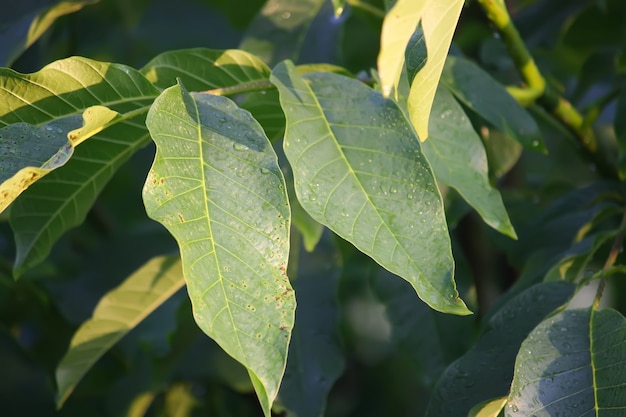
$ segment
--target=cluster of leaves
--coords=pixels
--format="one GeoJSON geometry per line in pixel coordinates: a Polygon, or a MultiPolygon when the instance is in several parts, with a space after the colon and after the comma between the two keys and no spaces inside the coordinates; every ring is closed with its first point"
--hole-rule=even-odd
{"type": "MultiPolygon", "coordinates": [[[[596,125],[595,146],[578,146],[583,131],[554,114],[548,99],[524,109],[504,86],[520,84],[518,70],[500,38],[493,37],[483,10],[462,0],[376,1],[271,0],[240,5],[225,1],[206,1],[204,13],[230,22],[235,50],[198,48],[218,45],[193,39],[193,48],[170,50],[132,66],[81,57],[54,59],[49,50],[20,54],[31,45],[59,44],[73,28],[100,21],[112,10],[124,17],[126,35],[141,33],[141,18],[159,5],[79,1],[55,3],[11,17],[5,25],[0,76],[0,192],[2,268],[0,272],[0,355],[8,365],[0,399],[8,411],[33,409],[39,415],[53,415],[53,396],[62,415],[130,415],[244,415],[349,416],[424,414],[428,416],[619,415],[626,407],[622,377],[625,365],[622,245],[626,228],[626,168],[625,7],[618,1],[536,2],[519,10],[516,22],[553,90],[586,111],[585,126],[596,125]],[[35,72],[17,71],[38,59],[50,63],[35,72]],[[600,17],[606,17],[597,36],[584,36],[600,17]],[[37,40],[58,17],[56,32],[37,40]],[[56,390],[47,380],[54,371],[56,390]],[[584,296],[595,284],[596,296],[584,296]],[[600,309],[600,300],[615,308],[600,309]],[[539,27],[537,15],[549,20],[539,27]]],[[[87,37],[85,49],[59,55],[124,56],[93,49],[98,43],[87,37]]],[[[503,1],[487,2],[506,11],[503,1]]],[[[189,17],[200,6],[188,4],[189,17]]]]}

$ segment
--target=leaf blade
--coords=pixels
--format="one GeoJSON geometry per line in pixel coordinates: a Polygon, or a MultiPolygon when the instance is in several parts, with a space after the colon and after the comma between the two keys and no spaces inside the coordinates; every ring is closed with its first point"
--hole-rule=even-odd
{"type": "Polygon", "coordinates": [[[430,0],[428,6],[424,10],[421,23],[424,35],[428,57],[422,69],[417,73],[412,81],[407,103],[411,120],[419,137],[422,142],[428,138],[429,121],[432,105],[443,68],[457,23],[465,0],[456,0],[444,1],[430,0]]]}
{"type": "Polygon", "coordinates": [[[458,314],[470,313],[458,296],[453,279],[453,263],[441,199],[429,166],[409,125],[397,105],[357,81],[333,74],[318,74],[307,77],[307,82],[299,77],[292,63],[281,63],[273,71],[271,80],[279,90],[281,103],[287,119],[284,149],[294,173],[296,193],[301,204],[315,220],[327,226],[385,267],[410,282],[421,298],[435,309],[458,314]],[[354,119],[353,107],[363,113],[358,123],[354,119]],[[379,137],[386,137],[382,147],[379,137]],[[340,98],[336,91],[343,91],[340,98]]]}
{"type": "Polygon", "coordinates": [[[477,135],[462,109],[449,91],[439,87],[433,105],[433,116],[430,120],[431,141],[422,142],[422,148],[432,167],[438,180],[456,189],[470,205],[476,209],[486,223],[495,229],[512,238],[517,239],[515,231],[510,221],[499,192],[491,186],[488,175],[487,156],[481,140],[477,135]]]}
{"type": "Polygon", "coordinates": [[[103,354],[166,300],[184,286],[181,263],[178,257],[166,256],[153,258],[130,276],[119,286],[106,294],[99,302],[94,311],[92,318],[82,324],[73,337],[69,347],[56,369],[56,379],[58,387],[57,408],[61,407],[82,378],[103,354]]]}
{"type": "Polygon", "coordinates": [[[246,112],[224,97],[188,93],[179,85],[165,89],[148,114],[147,125],[157,146],[157,155],[144,187],[143,196],[148,215],[163,224],[178,241],[195,319],[201,329],[218,343],[227,353],[246,366],[264,411],[268,416],[284,371],[289,340],[294,319],[295,298],[285,271],[288,257],[290,216],[284,181],[271,146],[260,125],[246,112]],[[247,259],[239,257],[240,253],[246,253],[247,259]]]}

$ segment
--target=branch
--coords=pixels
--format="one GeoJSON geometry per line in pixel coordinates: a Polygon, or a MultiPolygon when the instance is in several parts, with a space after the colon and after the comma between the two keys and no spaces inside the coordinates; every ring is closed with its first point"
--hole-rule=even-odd
{"type": "Polygon", "coordinates": [[[610,178],[617,178],[617,173],[605,159],[599,150],[596,137],[587,120],[564,98],[548,86],[510,17],[504,0],[478,0],[487,17],[494,25],[499,32],[526,86],[523,88],[511,86],[506,89],[523,105],[527,106],[536,102],[549,111],[564,125],[575,134],[582,148],[603,175],[610,178]]]}

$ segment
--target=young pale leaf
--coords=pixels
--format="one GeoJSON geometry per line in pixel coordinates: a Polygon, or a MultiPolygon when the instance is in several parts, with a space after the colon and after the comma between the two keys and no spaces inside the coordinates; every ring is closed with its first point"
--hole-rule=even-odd
{"type": "Polygon", "coordinates": [[[525,147],[529,149],[544,152],[546,151],[540,131],[535,121],[507,91],[502,85],[482,69],[467,59],[449,56],[445,63],[441,77],[441,81],[455,96],[459,101],[479,115],[498,129],[516,140],[525,147]]]}
{"type": "Polygon", "coordinates": [[[523,340],[535,326],[556,308],[564,304],[574,294],[574,285],[562,282],[550,282],[536,285],[526,290],[512,299],[497,312],[489,321],[488,327],[469,351],[450,365],[443,373],[436,385],[426,413],[426,417],[455,416],[466,416],[474,405],[486,400],[507,395],[513,376],[515,357],[523,340]]]}
{"type": "Polygon", "coordinates": [[[70,116],[39,127],[24,123],[18,123],[0,128],[0,154],[2,158],[2,164],[0,164],[0,213],[6,209],[18,196],[32,184],[53,170],[65,164],[70,158],[74,150],[73,144],[68,141],[68,132],[80,124],[80,116],[70,116]]]}
{"type": "MultiPolygon", "coordinates": [[[[62,167],[55,170],[26,190],[14,204],[11,213],[11,225],[15,233],[17,248],[17,254],[14,273],[17,277],[27,268],[36,264],[46,257],[53,243],[67,230],[82,222],[96,197],[118,168],[138,149],[147,143],[147,132],[143,123],[141,110],[146,110],[159,91],[138,72],[126,66],[95,61],[84,58],[74,57],[54,62],[33,74],[21,74],[8,69],[0,69],[0,126],[23,122],[35,125],[42,125],[73,115],[80,114],[91,106],[104,106],[124,115],[111,126],[77,148],[69,161],[62,167]]],[[[93,124],[87,116],[87,125],[93,124]]]]}
{"type": "Polygon", "coordinates": [[[285,59],[297,60],[303,42],[311,24],[325,2],[324,0],[269,0],[250,25],[247,30],[239,47],[259,57],[268,64],[273,65],[285,59]]]}
{"type": "Polygon", "coordinates": [[[433,106],[433,116],[430,120],[430,131],[432,140],[422,143],[422,149],[429,161],[438,180],[456,189],[470,205],[476,209],[486,223],[500,232],[513,238],[517,237],[498,191],[491,187],[488,176],[487,156],[481,140],[476,133],[461,107],[456,101],[450,92],[440,87],[437,92],[433,106]]]}
{"type": "Polygon", "coordinates": [[[68,350],[55,371],[58,388],[57,406],[61,407],[81,379],[102,355],[165,301],[185,285],[179,257],[157,257],[149,261],[128,278],[118,287],[108,293],[100,300],[91,319],[82,324],[73,337],[68,350]]]}
{"type": "Polygon", "coordinates": [[[501,416],[502,411],[507,401],[507,397],[503,397],[485,401],[473,407],[469,412],[468,417],[497,417],[501,416]]]}
{"type": "Polygon", "coordinates": [[[626,338],[626,324],[623,316],[615,310],[576,309],[564,311],[547,319],[537,326],[523,343],[516,360],[515,373],[505,413],[506,417],[529,416],[546,417],[555,415],[572,416],[582,416],[591,415],[600,417],[625,415],[626,407],[626,387],[623,382],[626,371],[626,350],[623,345],[626,338]]]}
{"type": "Polygon", "coordinates": [[[226,97],[190,93],[178,85],[166,89],[155,102],[148,115],[147,126],[157,146],[157,153],[143,190],[144,201],[148,215],[163,224],[177,240],[181,251],[184,272],[197,324],[227,352],[247,368],[265,414],[269,416],[272,403],[277,394],[285,367],[288,345],[294,320],[295,298],[286,274],[289,246],[290,213],[283,176],[277,164],[277,158],[261,127],[248,112],[240,109],[226,97]]]}
{"type": "Polygon", "coordinates": [[[425,141],[428,136],[429,119],[431,108],[444,64],[451,42],[453,34],[465,0],[450,0],[446,1],[434,0],[429,0],[428,5],[423,12],[421,24],[425,39],[428,58],[424,66],[415,76],[412,82],[407,104],[412,122],[421,141],[425,141]]]}
{"type": "Polygon", "coordinates": [[[202,48],[165,52],[155,57],[140,70],[150,81],[160,88],[166,88],[176,84],[178,78],[189,90],[198,91],[216,89],[225,89],[243,84],[268,81],[270,70],[259,58],[244,51],[236,50],[214,50],[202,48]]]}
{"type": "Polygon", "coordinates": [[[358,81],[334,74],[312,74],[304,79],[299,76],[293,64],[285,61],[274,69],[271,80],[279,89],[281,104],[287,120],[284,150],[293,170],[296,194],[304,209],[316,220],[325,225],[374,259],[384,267],[409,281],[422,299],[432,307],[440,311],[458,314],[470,313],[456,291],[453,275],[454,266],[441,197],[429,165],[421,150],[414,132],[395,102],[384,97],[358,81]]]}
{"type": "Polygon", "coordinates": [[[339,316],[336,296],[339,271],[333,245],[325,238],[314,253],[302,253],[298,258],[298,274],[295,284],[298,302],[298,308],[296,314],[296,322],[289,350],[289,358],[279,396],[282,403],[299,417],[323,417],[328,395],[333,385],[343,372],[345,365],[339,335],[339,316]]]}
{"type": "Polygon", "coordinates": [[[384,19],[381,32],[381,44],[377,62],[378,72],[381,82],[383,93],[388,98],[397,89],[405,59],[405,52],[409,41],[415,32],[426,8],[431,0],[397,0],[395,4],[387,13],[384,19]]]}

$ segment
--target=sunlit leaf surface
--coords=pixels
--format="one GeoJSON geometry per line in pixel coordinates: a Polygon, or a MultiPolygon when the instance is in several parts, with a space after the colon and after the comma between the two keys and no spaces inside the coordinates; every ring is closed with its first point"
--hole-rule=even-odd
{"type": "Polygon", "coordinates": [[[92,318],[81,325],[73,337],[67,352],[57,367],[56,376],[59,396],[57,402],[60,407],[66,400],[76,385],[101,356],[117,342],[184,285],[181,263],[178,257],[158,257],[149,261],[121,284],[102,298],[94,311],[92,318]]]}
{"type": "MultiPolygon", "coordinates": [[[[126,66],[100,62],[84,58],[74,57],[51,63],[38,72],[30,74],[21,74],[8,69],[0,69],[0,127],[20,122],[41,126],[72,115],[80,115],[91,106],[104,106],[125,116],[105,130],[92,137],[75,150],[69,161],[29,187],[11,207],[11,226],[15,233],[17,252],[14,273],[18,276],[26,269],[35,265],[46,257],[55,241],[67,230],[81,223],[100,192],[119,167],[138,149],[148,143],[143,118],[150,104],[158,94],[158,90],[138,72],[126,66]]],[[[79,121],[73,128],[81,126],[79,121]]]]}

